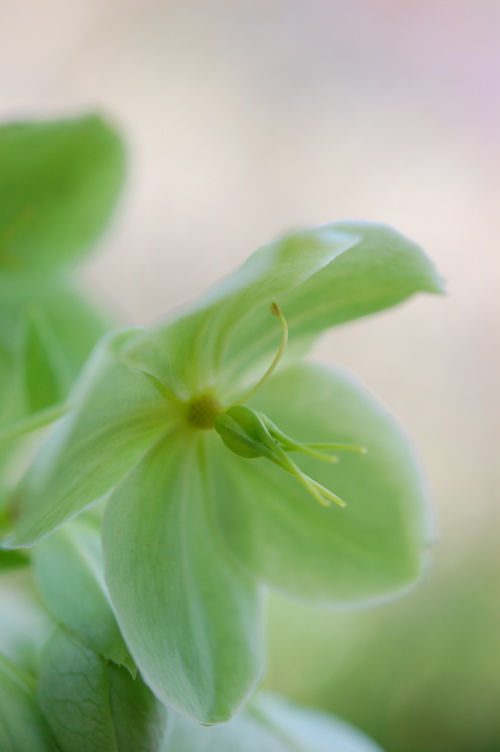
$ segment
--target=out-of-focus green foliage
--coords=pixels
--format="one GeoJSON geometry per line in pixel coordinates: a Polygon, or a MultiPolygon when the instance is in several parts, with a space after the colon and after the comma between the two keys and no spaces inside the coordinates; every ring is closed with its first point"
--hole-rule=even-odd
{"type": "Polygon", "coordinates": [[[40,414],[39,425],[43,425],[43,410],[64,401],[92,347],[108,326],[102,315],[77,292],[69,274],[77,259],[90,248],[109,221],[122,185],[125,168],[124,149],[118,133],[97,115],[67,120],[12,123],[0,127],[0,374],[2,385],[0,392],[0,511],[0,527],[5,520],[5,501],[10,469],[19,447],[15,440],[38,424],[22,421],[27,416],[40,414]]]}
{"type": "Polygon", "coordinates": [[[100,117],[94,115],[68,120],[11,123],[0,127],[0,267],[7,273],[31,275],[73,262],[92,246],[108,221],[123,182],[125,167],[124,150],[120,139],[115,130],[106,124],[100,117]]]}
{"type": "Polygon", "coordinates": [[[272,687],[286,689],[299,699],[329,709],[370,734],[389,752],[499,752],[500,748],[500,598],[500,568],[494,539],[486,536],[481,548],[471,548],[467,557],[454,564],[438,561],[436,569],[419,590],[403,601],[361,613],[315,614],[301,606],[279,601],[272,610],[270,647],[273,658],[269,680],[272,687]],[[290,652],[296,657],[292,664],[289,660],[290,652]]]}

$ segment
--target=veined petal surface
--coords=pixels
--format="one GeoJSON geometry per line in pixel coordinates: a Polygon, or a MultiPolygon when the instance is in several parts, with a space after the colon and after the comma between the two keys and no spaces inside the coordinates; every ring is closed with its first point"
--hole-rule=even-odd
{"type": "Polygon", "coordinates": [[[365,446],[368,453],[339,452],[340,462],[334,465],[293,453],[293,460],[310,476],[342,498],[347,504],[346,508],[320,506],[294,478],[264,459],[228,458],[229,451],[215,435],[210,437],[208,464],[220,531],[233,555],[258,577],[277,589],[315,603],[337,605],[380,600],[408,587],[419,577],[431,533],[428,501],[418,462],[406,437],[388,412],[348,374],[314,364],[300,364],[289,368],[274,376],[251,402],[252,407],[263,412],[287,434],[302,442],[340,442],[365,446]]]}
{"type": "Polygon", "coordinates": [[[208,493],[205,477],[206,471],[202,437],[191,431],[175,429],[154,446],[113,494],[106,508],[103,529],[106,577],[118,621],[129,648],[146,682],[163,702],[200,723],[210,724],[228,720],[244,701],[260,677],[262,669],[259,593],[253,577],[231,561],[214,533],[211,512],[213,502],[208,493]]]}

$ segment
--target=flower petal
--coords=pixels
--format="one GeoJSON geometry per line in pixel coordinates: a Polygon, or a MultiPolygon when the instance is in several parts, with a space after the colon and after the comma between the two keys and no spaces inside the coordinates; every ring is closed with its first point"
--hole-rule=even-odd
{"type": "Polygon", "coordinates": [[[167,725],[167,738],[161,752],[292,752],[366,752],[382,752],[381,748],[363,734],[344,722],[324,712],[306,708],[270,692],[261,692],[229,723],[210,728],[197,727],[185,719],[171,716],[167,725]]]}
{"type": "Polygon", "coordinates": [[[226,460],[227,448],[213,435],[210,442],[209,464],[220,529],[234,556],[270,585],[310,601],[328,604],[340,604],[381,599],[408,586],[418,578],[429,536],[429,513],[426,493],[417,462],[407,439],[391,417],[351,376],[316,365],[302,364],[285,370],[273,377],[250,404],[264,413],[289,435],[303,442],[340,442],[362,445],[369,451],[365,456],[349,452],[341,453],[339,464],[331,465],[303,455],[293,458],[304,471],[347,502],[346,509],[319,506],[295,479],[264,459],[244,459],[233,455],[231,465],[226,460]]]}
{"type": "Polygon", "coordinates": [[[437,293],[442,291],[442,282],[432,264],[419,247],[393,230],[381,225],[354,222],[331,224],[291,234],[258,249],[236,273],[216,287],[177,319],[131,341],[127,356],[133,365],[155,375],[169,389],[183,399],[217,385],[224,395],[232,394],[242,380],[254,378],[278,349],[281,331],[268,312],[271,302],[278,303],[289,323],[289,344],[287,357],[298,351],[304,352],[322,331],[330,327],[393,306],[419,291],[437,293]]]}
{"type": "Polygon", "coordinates": [[[120,627],[132,654],[145,680],[162,701],[201,723],[210,724],[227,720],[244,701],[260,676],[262,668],[261,638],[259,625],[260,598],[253,578],[228,559],[213,535],[210,514],[211,501],[207,495],[202,437],[176,428],[156,444],[114,493],[106,508],[103,531],[106,577],[120,627]]]}
{"type": "Polygon", "coordinates": [[[131,332],[122,332],[102,341],[88,363],[73,395],[74,408],[59,424],[15,492],[14,505],[13,533],[3,545],[7,547],[29,546],[55,529],[68,519],[110,491],[138,460],[156,438],[168,429],[173,420],[172,405],[149,377],[143,373],[133,371],[122,364],[118,358],[119,347],[131,332]]]}
{"type": "MultiPolygon", "coordinates": [[[[349,234],[357,240],[352,246],[303,282],[281,295],[276,295],[275,300],[285,315],[289,330],[288,354],[305,353],[321,333],[329,328],[390,307],[402,302],[417,292],[438,293],[443,292],[443,283],[432,263],[418,246],[388,226],[359,222],[340,222],[328,226],[337,232],[349,234]]],[[[227,384],[247,374],[258,374],[277,348],[280,333],[272,325],[266,308],[261,308],[237,324],[225,354],[223,369],[227,384]]]]}
{"type": "MultiPolygon", "coordinates": [[[[230,277],[211,290],[180,317],[138,337],[127,347],[127,359],[130,364],[152,374],[181,399],[185,399],[212,386],[218,380],[221,359],[231,335],[241,320],[259,311],[268,316],[264,331],[271,329],[271,348],[274,348],[275,334],[279,343],[281,333],[269,315],[269,307],[275,298],[298,286],[358,241],[356,234],[340,232],[333,226],[324,226],[294,233],[260,248],[230,277]]],[[[255,329],[250,337],[259,339],[263,333],[261,329],[255,329]]]]}

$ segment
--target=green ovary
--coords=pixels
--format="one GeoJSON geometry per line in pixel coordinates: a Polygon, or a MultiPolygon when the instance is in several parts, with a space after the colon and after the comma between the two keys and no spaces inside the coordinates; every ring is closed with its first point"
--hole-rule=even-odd
{"type": "Polygon", "coordinates": [[[206,394],[192,398],[186,405],[186,419],[190,426],[199,429],[213,429],[215,418],[222,412],[222,408],[217,399],[212,394],[206,394]]]}

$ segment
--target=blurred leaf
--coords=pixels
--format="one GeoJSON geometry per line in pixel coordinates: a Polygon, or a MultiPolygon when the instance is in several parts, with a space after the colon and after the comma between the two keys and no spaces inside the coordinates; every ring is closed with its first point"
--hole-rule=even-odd
{"type": "Polygon", "coordinates": [[[22,382],[24,386],[25,401],[28,413],[34,413],[62,401],[68,390],[70,379],[66,369],[65,355],[43,311],[38,307],[32,307],[26,312],[25,325],[21,355],[22,382]]]}
{"type": "MultiPolygon", "coordinates": [[[[500,692],[500,571],[497,531],[493,525],[461,558],[456,551],[437,550],[438,560],[432,576],[412,597],[392,604],[386,608],[351,614],[339,614],[314,635],[314,639],[304,648],[295,670],[301,684],[294,688],[310,702],[318,703],[341,715],[373,736],[390,752],[471,752],[497,752],[500,748],[500,716],[498,711],[500,692]],[[323,663],[325,655],[333,655],[330,671],[325,669],[319,678],[314,675],[314,666],[323,663]],[[340,644],[345,660],[340,661],[336,654],[340,644]]],[[[288,667],[289,651],[296,654],[298,645],[303,646],[303,625],[297,612],[287,608],[275,639],[281,645],[284,626],[296,633],[288,640],[284,663],[288,667]]],[[[284,676],[280,686],[287,689],[291,684],[284,676]]],[[[313,614],[306,614],[308,626],[315,620],[313,614]]]]}
{"type": "Polygon", "coordinates": [[[262,672],[262,653],[259,624],[260,608],[257,586],[237,565],[227,560],[211,533],[210,500],[199,455],[198,437],[186,431],[174,430],[156,444],[112,495],[105,512],[103,534],[107,582],[120,626],[144,679],[166,704],[202,723],[217,723],[227,720],[243,702],[262,672]]]}
{"type": "Polygon", "coordinates": [[[39,272],[74,261],[92,246],[108,222],[124,178],[125,161],[122,143],[114,129],[98,116],[94,115],[70,120],[11,123],[0,127],[0,265],[6,274],[39,272]]]}
{"type": "Polygon", "coordinates": [[[130,671],[135,672],[135,665],[123,640],[108,598],[104,579],[101,544],[99,532],[84,521],[78,520],[69,523],[36,546],[33,551],[34,574],[42,597],[56,618],[78,635],[86,644],[105,657],[128,667],[130,671]]]}
{"type": "Polygon", "coordinates": [[[164,734],[166,712],[138,675],[134,680],[128,670],[107,662],[61,627],[53,635],[43,652],[40,666],[38,691],[40,704],[62,752],[157,752],[164,734]]]}
{"type": "Polygon", "coordinates": [[[22,568],[29,565],[29,559],[23,553],[16,551],[0,550],[0,573],[14,569],[22,568]]]}
{"type": "Polygon", "coordinates": [[[35,701],[31,684],[17,667],[0,654],[0,751],[5,752],[57,752],[58,748],[52,734],[35,701]]]}
{"type": "Polygon", "coordinates": [[[282,591],[316,603],[343,604],[383,599],[409,586],[419,577],[431,531],[429,505],[419,466],[406,436],[380,404],[348,374],[317,365],[302,363],[276,374],[249,403],[256,409],[263,412],[286,433],[304,442],[337,442],[362,445],[368,450],[366,456],[350,452],[339,452],[340,461],[334,465],[301,455],[295,461],[307,474],[338,495],[348,504],[346,508],[319,505],[295,478],[263,459],[246,460],[230,453],[215,436],[209,436],[208,471],[212,478],[216,515],[226,542],[235,557],[260,579],[282,591]]]}
{"type": "Polygon", "coordinates": [[[0,653],[18,666],[31,673],[35,673],[40,648],[46,641],[54,626],[54,622],[45,609],[33,584],[31,568],[25,567],[20,569],[1,572],[0,581],[0,653]]]}
{"type": "Polygon", "coordinates": [[[11,443],[17,439],[27,435],[58,420],[68,411],[69,405],[64,404],[60,405],[54,405],[38,412],[19,419],[0,427],[0,446],[11,443]]]}

